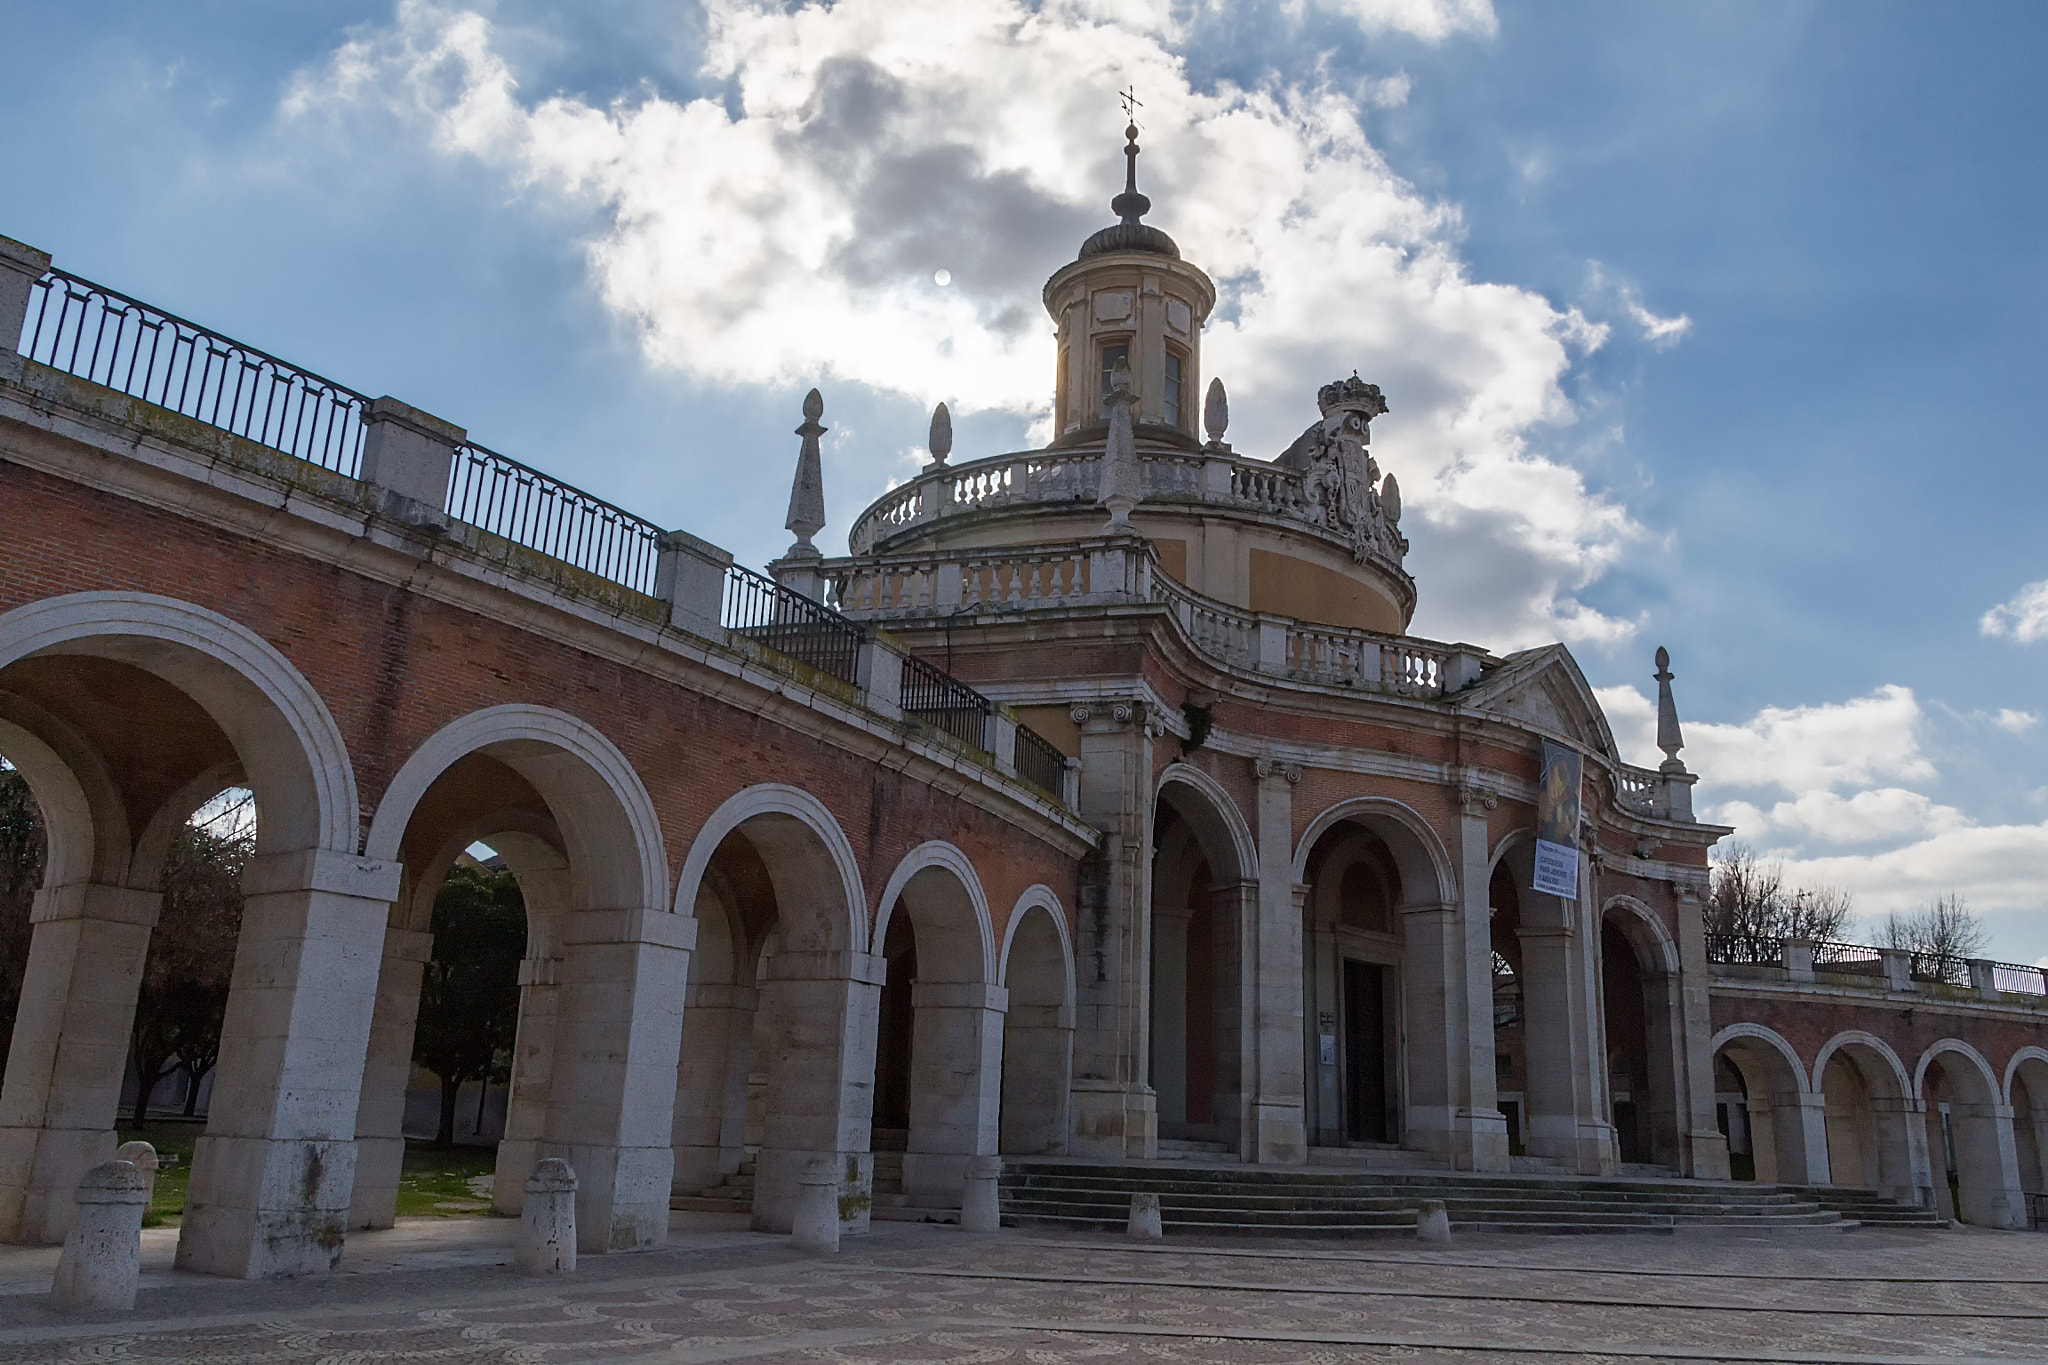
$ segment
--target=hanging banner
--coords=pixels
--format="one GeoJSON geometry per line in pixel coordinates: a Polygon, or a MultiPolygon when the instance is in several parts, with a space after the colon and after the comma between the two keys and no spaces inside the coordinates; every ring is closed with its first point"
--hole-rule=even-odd
{"type": "Polygon", "coordinates": [[[1543,744],[1543,765],[1539,788],[1534,868],[1532,890],[1575,900],[1579,893],[1579,861],[1578,836],[1581,814],[1582,758],[1576,750],[1547,742],[1543,744]]]}

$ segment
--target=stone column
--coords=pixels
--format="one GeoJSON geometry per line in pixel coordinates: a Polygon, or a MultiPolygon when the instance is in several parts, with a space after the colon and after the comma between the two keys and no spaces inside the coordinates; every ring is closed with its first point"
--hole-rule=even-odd
{"type": "Polygon", "coordinates": [[[1068,1005],[1025,1005],[1012,1003],[1004,1019],[999,1151],[1021,1155],[1060,1154],[1066,1151],[1069,1126],[1067,1114],[1072,1082],[1073,1008],[1068,1005]]]}
{"type": "Polygon", "coordinates": [[[521,1214],[526,1182],[543,1155],[554,1072],[555,1048],[560,1002],[561,959],[553,941],[553,918],[530,918],[527,954],[519,967],[520,1003],[513,1051],[505,1133],[498,1146],[493,1187],[493,1210],[503,1217],[521,1214]]]}
{"type": "Polygon", "coordinates": [[[1305,918],[1305,942],[1307,957],[1305,998],[1304,1043],[1314,1082],[1308,1088],[1308,1129],[1313,1145],[1337,1146],[1342,1144],[1344,1116],[1341,1108],[1339,1023],[1341,990],[1341,956],[1334,931],[1327,925],[1315,926],[1305,918]],[[1330,1039],[1330,1052],[1324,1054],[1323,1038],[1330,1039]]]}
{"type": "Polygon", "coordinates": [[[1078,904],[1076,1029],[1073,1060],[1072,1155],[1112,1160],[1156,1155],[1156,1110],[1148,1076],[1150,1033],[1150,847],[1154,813],[1152,741],[1134,702],[1077,704],[1070,713],[1080,729],[1079,814],[1104,833],[1103,845],[1084,864],[1078,904]]]}
{"type": "Polygon", "coordinates": [[[1592,1076],[1596,1063],[1587,1045],[1591,1029],[1587,1013],[1591,1007],[1576,960],[1581,935],[1576,933],[1576,903],[1533,891],[1521,897],[1522,1005],[1526,1054],[1524,1098],[1527,1149],[1532,1155],[1564,1162],[1572,1170],[1594,1175],[1603,1169],[1596,1160],[1589,1171],[1580,1148],[1582,1120],[1597,1117],[1592,1076]]]}
{"type": "Polygon", "coordinates": [[[913,1032],[908,1141],[903,1164],[903,1188],[924,1207],[952,1207],[960,1199],[970,1157],[994,1154],[997,1148],[1003,1026],[1009,991],[982,983],[912,982],[913,1032]]]}
{"type": "Polygon", "coordinates": [[[696,921],[660,908],[570,911],[562,917],[559,1011],[545,1155],[563,1157],[578,1174],[578,1251],[588,1254],[645,1249],[665,1243],[673,1165],[673,1109],[690,951],[695,945],[696,921]]]}
{"type": "Polygon", "coordinates": [[[31,910],[31,939],[0,1102],[0,1240],[33,1244],[60,1244],[74,1221],[74,1193],[86,1171],[113,1158],[116,1142],[113,1130],[150,932],[159,912],[160,894],[96,884],[76,883],[37,891],[31,910]]]}
{"type": "Polygon", "coordinates": [[[243,874],[244,907],[207,1129],[197,1144],[176,1263],[182,1269],[246,1278],[268,1278],[331,1269],[339,1262],[355,1167],[355,1128],[387,920],[399,887],[399,865],[322,849],[259,856],[243,874]]]}
{"type": "MultiPolygon", "coordinates": [[[[1706,956],[1704,918],[1695,888],[1680,883],[1672,888],[1677,911],[1680,976],[1675,984],[1679,995],[1678,1022],[1683,1032],[1677,1052],[1683,1064],[1676,1088],[1678,1129],[1683,1136],[1679,1173],[1702,1179],[1725,1180],[1732,1178],[1726,1137],[1719,1130],[1716,1113],[1710,996],[1711,975],[1706,956]]],[[[1815,1096],[1816,1110],[1800,1106],[1801,1140],[1807,1171],[1827,1171],[1823,1098],[1815,1096]],[[1817,1134],[1819,1147],[1812,1146],[1817,1134]]]]}
{"type": "Polygon", "coordinates": [[[349,1228],[388,1228],[394,1225],[405,1142],[402,1131],[424,967],[431,956],[432,936],[429,932],[387,927],[356,1124],[356,1167],[348,1221],[349,1228]]]}
{"type": "Polygon", "coordinates": [[[1261,1163],[1297,1164],[1307,1160],[1303,1042],[1303,908],[1292,873],[1293,818],[1292,795],[1302,773],[1296,765],[1261,760],[1257,763],[1258,787],[1257,827],[1259,897],[1257,935],[1249,946],[1257,994],[1256,1027],[1257,1062],[1252,1089],[1256,1160],[1261,1163]]]}
{"type": "Polygon", "coordinates": [[[839,1171],[842,1231],[861,1234],[867,1230],[872,1196],[871,1134],[875,1043],[886,963],[881,955],[783,949],[774,954],[759,990],[761,1066],[767,1077],[763,1140],[756,1159],[753,1229],[787,1233],[792,1229],[801,1174],[815,1161],[828,1161],[839,1171]]]}
{"type": "Polygon", "coordinates": [[[1248,878],[1232,883],[1221,883],[1211,887],[1211,922],[1214,933],[1214,978],[1219,987],[1213,1005],[1216,1011],[1217,1066],[1212,1101],[1212,1120],[1219,1132],[1230,1135],[1233,1147],[1241,1159],[1254,1160],[1258,1144],[1252,1093],[1258,1058],[1256,956],[1261,886],[1256,879],[1248,878]]]}
{"type": "Polygon", "coordinates": [[[1457,1080],[1463,1100],[1453,1118],[1453,1163],[1459,1170],[1504,1171],[1510,1167],[1506,1117],[1499,1109],[1494,1037],[1491,902],[1492,851],[1488,815],[1498,805],[1495,795],[1468,787],[1460,792],[1460,848],[1461,928],[1457,977],[1465,1048],[1457,1080]]]}
{"type": "Polygon", "coordinates": [[[756,993],[753,988],[720,983],[705,983],[689,988],[677,1074],[672,1139],[674,1154],[673,1190],[681,1194],[713,1186],[739,1166],[738,1142],[728,1143],[728,1115],[736,1104],[743,1107],[756,993]]]}
{"type": "Polygon", "coordinates": [[[1463,1003],[1463,950],[1461,917],[1456,905],[1423,903],[1399,907],[1404,943],[1402,994],[1407,1080],[1403,1146],[1457,1158],[1458,1126],[1469,1049],[1463,1003]]]}

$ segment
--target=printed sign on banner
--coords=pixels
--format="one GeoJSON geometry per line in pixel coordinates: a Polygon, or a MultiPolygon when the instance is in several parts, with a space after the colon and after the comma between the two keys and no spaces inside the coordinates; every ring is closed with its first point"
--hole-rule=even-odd
{"type": "Polygon", "coordinates": [[[1579,852],[1578,837],[1581,813],[1582,759],[1578,751],[1545,741],[1539,793],[1534,868],[1532,890],[1575,900],[1578,895],[1579,852]]]}

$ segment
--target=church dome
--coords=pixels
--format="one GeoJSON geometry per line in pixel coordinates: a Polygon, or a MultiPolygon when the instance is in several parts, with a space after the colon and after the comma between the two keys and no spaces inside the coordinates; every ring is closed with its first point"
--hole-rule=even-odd
{"type": "Polygon", "coordinates": [[[1092,234],[1081,247],[1078,260],[1112,253],[1133,252],[1159,255],[1178,260],[1181,252],[1168,233],[1139,221],[1151,209],[1151,200],[1136,189],[1135,168],[1138,154],[1137,127],[1133,122],[1126,130],[1127,183],[1124,191],[1111,200],[1111,210],[1119,216],[1119,221],[1092,234]]]}

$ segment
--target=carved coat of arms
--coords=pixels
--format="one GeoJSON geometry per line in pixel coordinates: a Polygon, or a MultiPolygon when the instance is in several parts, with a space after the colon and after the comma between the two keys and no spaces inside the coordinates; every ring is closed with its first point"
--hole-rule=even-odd
{"type": "Polygon", "coordinates": [[[1370,420],[1389,411],[1379,388],[1354,376],[1326,385],[1317,393],[1321,420],[1308,427],[1276,462],[1302,472],[1303,516],[1347,537],[1359,562],[1376,553],[1399,564],[1408,546],[1399,532],[1400,496],[1396,480],[1389,474],[1383,481],[1368,448],[1370,420]]]}

